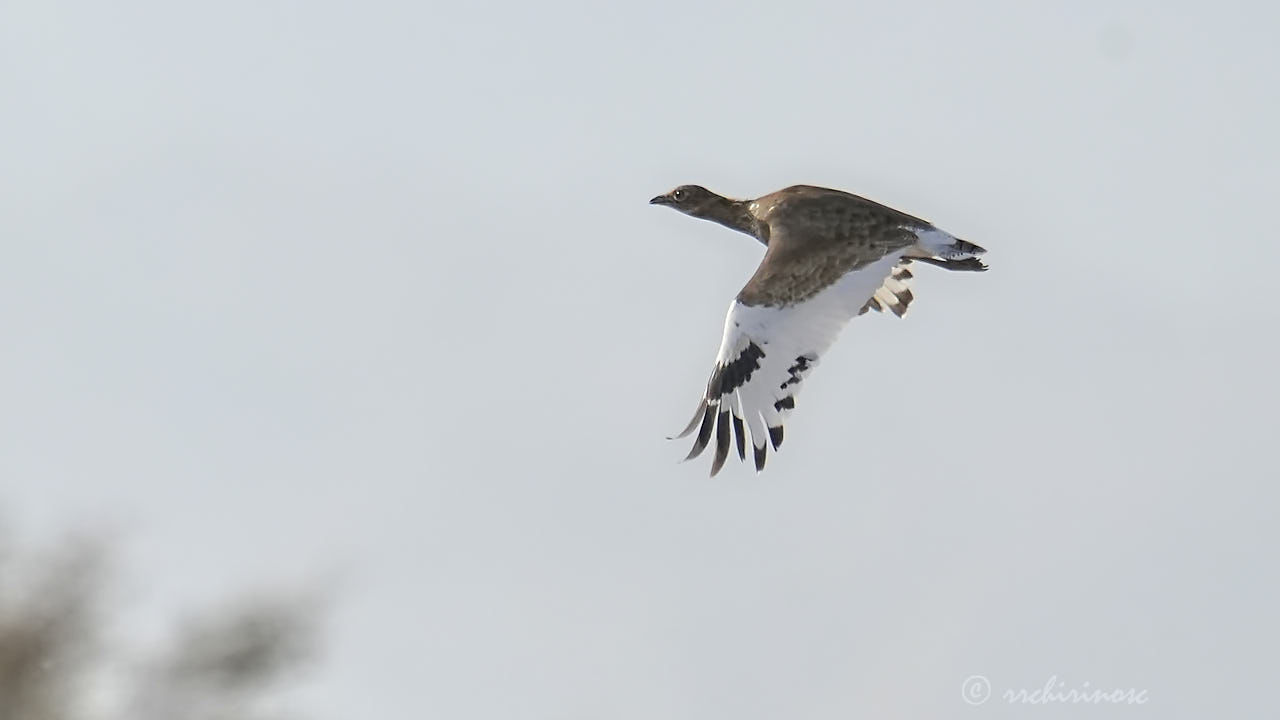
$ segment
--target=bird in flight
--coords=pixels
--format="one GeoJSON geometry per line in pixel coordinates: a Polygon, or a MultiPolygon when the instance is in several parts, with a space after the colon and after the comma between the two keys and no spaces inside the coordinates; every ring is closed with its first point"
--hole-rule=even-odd
{"type": "Polygon", "coordinates": [[[795,408],[795,395],[848,320],[869,310],[888,311],[901,318],[912,300],[910,264],[920,262],[958,271],[984,271],[988,267],[977,258],[985,252],[982,247],[950,235],[930,223],[866,199],[839,190],[797,185],[750,200],[728,199],[698,185],[684,185],[650,200],[650,204],[667,206],[693,217],[712,221],[755,238],[767,247],[760,265],[730,305],[721,344],[706,391],[692,420],[678,438],[698,432],[687,460],[695,459],[714,441],[713,477],[723,466],[734,442],[740,460],[745,461],[748,432],[757,473],[765,467],[768,445],[777,451],[783,440],[783,422],[795,408]]]}

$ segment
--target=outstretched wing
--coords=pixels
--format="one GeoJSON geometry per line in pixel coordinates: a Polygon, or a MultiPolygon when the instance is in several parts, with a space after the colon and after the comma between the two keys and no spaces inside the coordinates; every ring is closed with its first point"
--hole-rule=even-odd
{"type": "Polygon", "coordinates": [[[796,303],[778,304],[753,303],[754,293],[748,292],[767,269],[765,263],[729,308],[722,343],[705,394],[691,422],[678,437],[685,437],[697,430],[697,437],[687,459],[697,458],[714,440],[715,452],[711,470],[713,477],[722,467],[734,442],[739,456],[745,461],[747,441],[752,445],[757,472],[764,468],[769,444],[777,451],[783,440],[783,422],[795,406],[795,398],[803,382],[849,319],[859,314],[891,275],[906,248],[901,248],[841,275],[825,287],[796,303]]]}

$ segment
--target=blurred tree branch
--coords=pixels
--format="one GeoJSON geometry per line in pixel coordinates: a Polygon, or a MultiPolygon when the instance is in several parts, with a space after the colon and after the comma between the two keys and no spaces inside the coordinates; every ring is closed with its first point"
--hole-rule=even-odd
{"type": "Polygon", "coordinates": [[[54,550],[32,555],[29,562],[6,553],[0,554],[0,720],[57,720],[74,717],[76,712],[74,689],[81,684],[89,659],[95,654],[99,640],[97,612],[103,557],[92,544],[83,540],[73,540],[54,550]]]}
{"type": "Polygon", "coordinates": [[[121,656],[121,650],[104,645],[106,615],[103,589],[109,579],[102,542],[71,540],[50,551],[16,553],[0,539],[0,720],[89,720],[84,706],[89,677],[107,665],[136,668],[120,681],[125,707],[106,715],[124,720],[256,720],[267,716],[262,709],[275,693],[315,656],[318,612],[315,603],[304,597],[259,597],[244,599],[179,625],[168,648],[137,663],[121,656]]]}

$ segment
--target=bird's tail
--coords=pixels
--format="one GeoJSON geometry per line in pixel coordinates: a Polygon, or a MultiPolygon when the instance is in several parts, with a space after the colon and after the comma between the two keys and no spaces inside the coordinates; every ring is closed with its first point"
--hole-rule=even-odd
{"type": "Polygon", "coordinates": [[[903,257],[957,271],[984,271],[988,268],[978,257],[987,251],[983,248],[973,243],[957,238],[936,228],[916,232],[918,240],[916,245],[907,252],[903,257]]]}

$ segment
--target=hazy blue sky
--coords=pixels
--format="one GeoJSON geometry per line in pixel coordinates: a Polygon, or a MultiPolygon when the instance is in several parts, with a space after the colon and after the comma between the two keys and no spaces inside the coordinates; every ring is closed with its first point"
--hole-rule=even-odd
{"type": "Polygon", "coordinates": [[[0,16],[0,514],[28,539],[87,524],[121,531],[126,634],[146,639],[165,617],[247,585],[337,584],[325,665],[292,701],[315,718],[621,719],[1251,717],[1273,707],[1277,660],[1277,343],[1275,194],[1280,184],[1279,12],[1275,3],[736,3],[82,2],[7,0],[0,16]],[[688,181],[745,197],[801,182],[846,188],[927,218],[990,249],[985,276],[920,269],[909,317],[856,319],[805,386],[781,452],[761,477],[736,464],[709,481],[706,462],[677,465],[687,448],[664,440],[694,409],[718,347],[725,309],[762,253],[755,241],[645,204],[648,197],[688,181]],[[1144,707],[967,706],[960,684],[978,673],[1002,690],[1040,687],[1055,674],[1071,686],[1145,688],[1144,707]]]}

